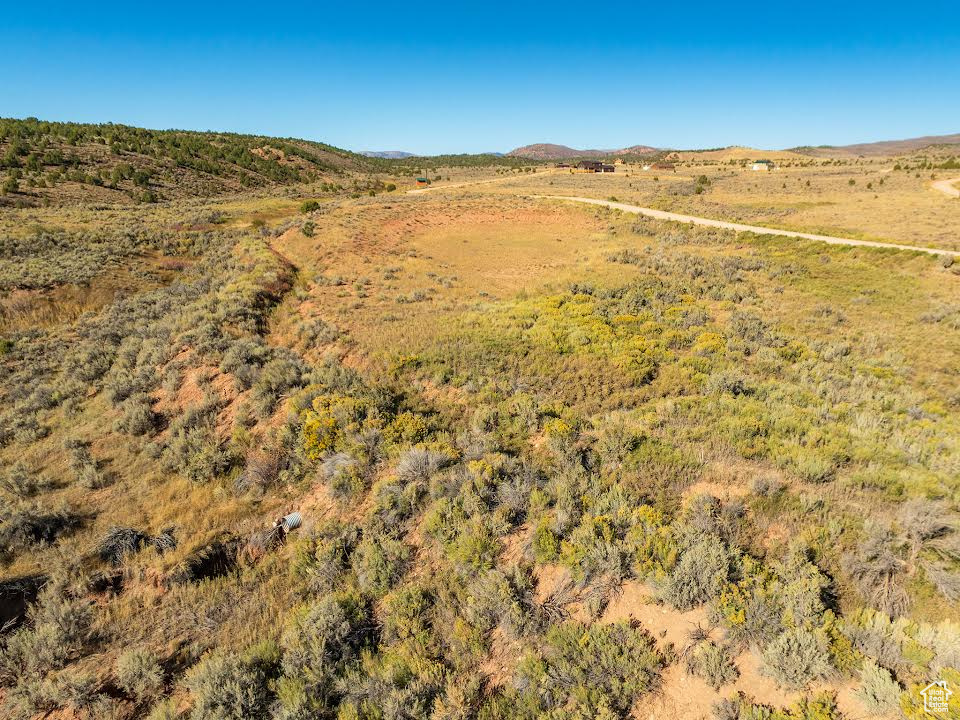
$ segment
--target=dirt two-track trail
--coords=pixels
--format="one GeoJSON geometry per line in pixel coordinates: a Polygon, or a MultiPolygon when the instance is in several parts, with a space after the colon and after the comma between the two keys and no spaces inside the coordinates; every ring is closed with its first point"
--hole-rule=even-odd
{"type": "MultiPolygon", "coordinates": [[[[920,252],[934,255],[960,258],[960,251],[846,238],[764,227],[670,212],[608,200],[579,196],[549,195],[532,195],[533,198],[559,200],[597,205],[658,219],[756,234],[811,240],[834,245],[857,246],[893,249],[920,252]]],[[[434,186],[406,191],[411,195],[475,185],[495,183],[516,178],[510,176],[505,178],[497,178],[486,180],[434,186]]],[[[948,195],[960,197],[960,191],[953,186],[960,178],[933,182],[931,187],[948,195]]],[[[530,175],[529,177],[554,174],[554,171],[547,170],[530,175]]]]}
{"type": "Polygon", "coordinates": [[[951,179],[948,179],[931,182],[931,188],[951,197],[960,198],[960,190],[955,185],[960,182],[960,178],[955,178],[951,179]]]}
{"type": "Polygon", "coordinates": [[[960,257],[959,251],[836,237],[743,224],[664,211],[617,202],[577,196],[536,195],[537,198],[571,201],[598,205],[659,219],[703,226],[733,230],[737,232],[749,232],[754,234],[787,237],[817,241],[835,245],[859,246],[905,250],[944,256],[960,257]]]}

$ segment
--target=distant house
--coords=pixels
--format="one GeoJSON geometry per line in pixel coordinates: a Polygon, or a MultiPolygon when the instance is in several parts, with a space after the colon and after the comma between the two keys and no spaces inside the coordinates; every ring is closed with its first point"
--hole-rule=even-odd
{"type": "Polygon", "coordinates": [[[667,170],[674,171],[676,166],[672,163],[662,162],[660,163],[655,163],[652,165],[652,169],[659,170],[667,170]]]}
{"type": "Polygon", "coordinates": [[[569,163],[559,162],[554,166],[557,168],[569,168],[571,167],[569,163]]]}
{"type": "Polygon", "coordinates": [[[417,177],[416,182],[418,186],[426,186],[430,184],[430,180],[428,178],[424,177],[417,177]]]}
{"type": "Polygon", "coordinates": [[[775,169],[775,164],[770,160],[764,159],[753,161],[752,170],[757,171],[765,170],[770,171],[775,169]]]}
{"type": "Polygon", "coordinates": [[[576,169],[581,172],[591,172],[595,173],[608,172],[615,172],[615,166],[598,161],[581,161],[576,165],[576,169]]]}

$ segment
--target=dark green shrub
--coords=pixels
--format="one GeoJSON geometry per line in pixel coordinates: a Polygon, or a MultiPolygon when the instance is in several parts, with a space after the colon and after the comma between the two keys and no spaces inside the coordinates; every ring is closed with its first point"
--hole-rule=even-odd
{"type": "Polygon", "coordinates": [[[462,526],[452,541],[446,547],[448,557],[462,574],[471,574],[493,567],[501,551],[502,547],[495,528],[495,518],[479,516],[472,519],[462,526]]]}
{"type": "Polygon", "coordinates": [[[360,537],[360,530],[355,526],[332,521],[316,529],[317,536],[308,542],[298,546],[293,568],[296,575],[308,580],[311,589],[318,594],[329,593],[348,568],[350,556],[360,537]]]}
{"type": "Polygon", "coordinates": [[[560,541],[556,533],[550,528],[549,523],[545,521],[541,521],[536,527],[533,535],[532,548],[535,560],[539,563],[550,563],[555,561],[559,555],[560,545],[560,541]]]}
{"type": "Polygon", "coordinates": [[[420,585],[415,583],[402,586],[385,597],[382,604],[382,642],[389,644],[412,639],[417,639],[428,642],[433,616],[434,596],[420,585]]]}

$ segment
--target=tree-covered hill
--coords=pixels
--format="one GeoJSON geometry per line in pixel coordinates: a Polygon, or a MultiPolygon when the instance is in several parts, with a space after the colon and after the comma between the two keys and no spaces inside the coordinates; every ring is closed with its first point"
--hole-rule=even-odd
{"type": "Polygon", "coordinates": [[[32,119],[0,119],[0,170],[3,174],[4,204],[38,204],[47,201],[93,200],[120,202],[125,200],[146,201],[189,196],[206,196],[250,188],[306,182],[325,176],[373,169],[365,157],[318,142],[228,133],[144,129],[114,124],[88,124],[49,122],[32,119]]]}
{"type": "Polygon", "coordinates": [[[516,169],[530,161],[487,154],[470,154],[393,159],[368,157],[319,142],[298,139],[229,133],[147,129],[115,124],[91,124],[0,118],[0,206],[27,206],[68,203],[114,203],[149,202],[190,197],[206,197],[250,189],[334,179],[343,175],[371,174],[412,177],[442,168],[503,166],[516,169]]]}

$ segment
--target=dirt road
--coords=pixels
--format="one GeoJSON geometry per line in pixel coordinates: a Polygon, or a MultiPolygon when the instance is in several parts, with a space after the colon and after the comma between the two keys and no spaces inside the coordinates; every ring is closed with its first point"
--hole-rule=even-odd
{"type": "Polygon", "coordinates": [[[960,190],[954,185],[960,182],[960,178],[954,178],[952,179],[948,179],[936,181],[931,183],[932,188],[951,197],[960,197],[960,190]]]}
{"type": "Polygon", "coordinates": [[[858,246],[899,249],[960,258],[960,251],[870,241],[836,237],[762,227],[680,214],[600,199],[576,196],[534,195],[535,198],[560,200],[585,203],[607,207],[658,219],[757,234],[787,237],[811,240],[836,245],[858,246]]]}

